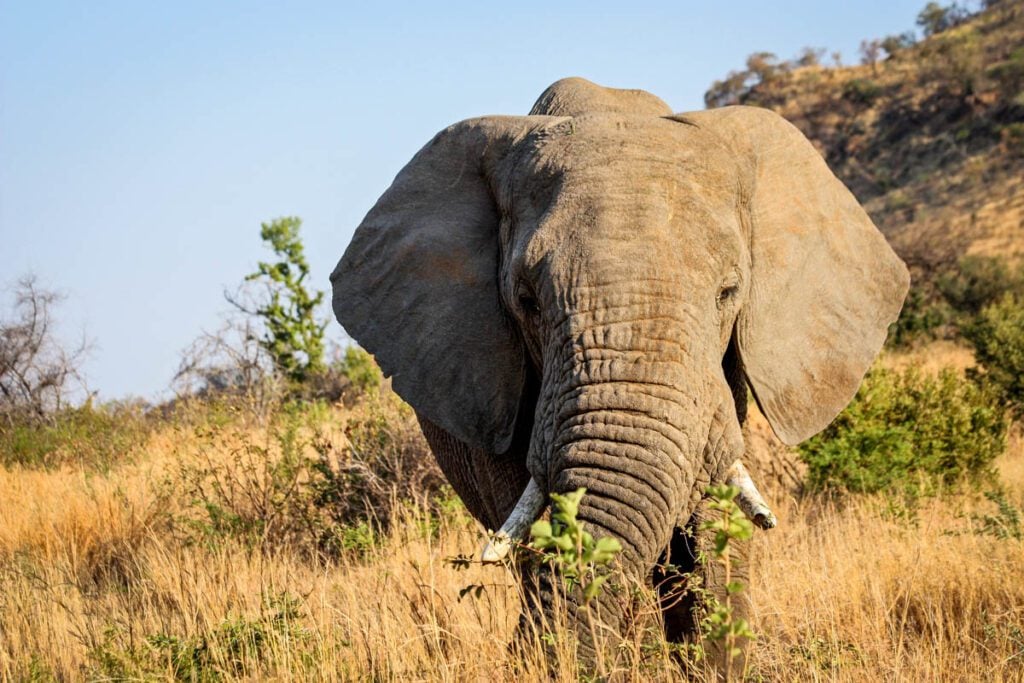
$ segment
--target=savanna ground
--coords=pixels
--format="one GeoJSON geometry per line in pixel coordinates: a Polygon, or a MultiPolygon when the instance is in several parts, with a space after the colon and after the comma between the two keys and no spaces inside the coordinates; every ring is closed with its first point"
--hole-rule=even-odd
{"type": "MultiPolygon", "coordinates": [[[[0,472],[0,674],[6,680],[550,680],[543,639],[535,636],[520,656],[507,649],[521,611],[518,581],[507,567],[454,567],[449,558],[478,553],[484,535],[451,494],[415,499],[437,472],[407,464],[428,456],[410,411],[385,394],[349,405],[284,411],[267,423],[225,406],[183,405],[123,445],[113,458],[77,457],[72,449],[45,466],[8,464],[0,472]],[[324,510],[332,506],[361,514],[369,523],[344,523],[324,510]]],[[[754,535],[751,585],[753,642],[745,678],[753,680],[927,681],[933,680],[1024,681],[1024,541],[992,531],[1014,520],[979,492],[926,499],[910,514],[883,497],[850,498],[839,504],[816,497],[774,499],[779,528],[754,535]]],[[[605,654],[606,670],[632,680],[669,680],[681,675],[642,603],[636,629],[617,650],[605,654]]],[[[1018,510],[1024,505],[1024,440],[1017,431],[997,462],[1006,502],[1018,510]]],[[[577,681],[581,675],[570,653],[560,648],[554,679],[577,681]]],[[[905,355],[887,361],[898,366],[915,360],[905,355]]],[[[937,352],[925,350],[916,359],[935,358],[937,352]]]]}

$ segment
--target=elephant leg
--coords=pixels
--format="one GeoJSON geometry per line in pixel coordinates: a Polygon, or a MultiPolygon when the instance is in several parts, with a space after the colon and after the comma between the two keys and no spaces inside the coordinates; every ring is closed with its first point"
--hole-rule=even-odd
{"type": "MultiPolygon", "coordinates": [[[[676,643],[700,643],[702,639],[701,621],[715,602],[725,604],[728,597],[733,619],[749,619],[749,541],[731,541],[730,546],[728,576],[724,565],[713,556],[714,532],[700,530],[700,525],[716,513],[709,508],[709,501],[704,499],[684,528],[675,528],[666,557],[669,569],[660,569],[655,572],[654,580],[658,590],[663,612],[666,640],[676,643]],[[730,581],[742,582],[747,588],[736,595],[726,596],[726,584],[730,581]]],[[[725,642],[704,642],[703,646],[709,663],[720,673],[725,671],[726,659],[725,642]]],[[[731,659],[730,668],[735,674],[744,670],[747,642],[736,642],[741,654],[731,659]]]]}
{"type": "Polygon", "coordinates": [[[442,471],[473,517],[488,529],[497,530],[509,515],[530,479],[522,450],[514,446],[506,454],[496,455],[471,447],[421,416],[417,415],[423,433],[442,471]]]}

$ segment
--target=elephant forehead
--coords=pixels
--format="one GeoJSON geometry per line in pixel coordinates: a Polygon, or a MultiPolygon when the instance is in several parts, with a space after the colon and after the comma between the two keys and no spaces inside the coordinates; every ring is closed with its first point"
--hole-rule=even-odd
{"type": "Polygon", "coordinates": [[[559,204],[573,203],[581,209],[594,210],[601,204],[658,202],[672,204],[669,211],[676,212],[698,206],[719,210],[735,205],[741,170],[734,156],[723,148],[720,141],[693,126],[658,117],[637,117],[603,114],[576,117],[567,125],[541,132],[524,143],[513,160],[504,191],[506,208],[523,218],[536,220],[559,204]]]}
{"type": "Polygon", "coordinates": [[[731,171],[728,155],[723,155],[720,141],[695,125],[683,123],[676,119],[652,116],[639,116],[614,113],[594,113],[574,117],[564,122],[537,132],[524,149],[540,163],[566,172],[598,165],[604,167],[610,164],[620,167],[640,163],[679,165],[696,169],[709,169],[720,166],[731,171]]]}
{"type": "Polygon", "coordinates": [[[735,260],[740,240],[738,176],[736,161],[693,126],[657,118],[628,118],[609,116],[588,116],[577,119],[575,128],[536,140],[518,162],[509,204],[517,222],[521,249],[527,263],[567,261],[566,267],[596,269],[632,262],[639,267],[656,267],[663,260],[665,269],[678,265],[687,252],[714,264],[719,260],[735,260]]]}

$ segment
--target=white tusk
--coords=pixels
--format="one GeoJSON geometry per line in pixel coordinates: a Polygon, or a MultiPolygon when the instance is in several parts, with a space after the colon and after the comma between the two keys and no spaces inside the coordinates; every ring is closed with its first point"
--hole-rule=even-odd
{"type": "Polygon", "coordinates": [[[530,527],[543,510],[546,504],[546,498],[538,485],[532,477],[508,518],[498,531],[492,536],[481,552],[481,562],[486,563],[497,563],[506,557],[514,542],[525,537],[530,527]]]}
{"type": "Polygon", "coordinates": [[[741,461],[737,460],[730,468],[727,474],[726,484],[739,488],[739,493],[737,497],[737,503],[747,517],[758,526],[763,529],[770,529],[776,527],[777,519],[756,487],[749,473],[741,461]]]}

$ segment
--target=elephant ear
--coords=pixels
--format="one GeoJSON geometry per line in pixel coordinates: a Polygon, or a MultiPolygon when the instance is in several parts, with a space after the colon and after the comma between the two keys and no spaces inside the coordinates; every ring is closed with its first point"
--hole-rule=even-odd
{"type": "Polygon", "coordinates": [[[510,444],[526,376],[525,355],[521,340],[502,307],[499,290],[499,211],[492,193],[495,169],[520,140],[549,119],[545,117],[487,117],[460,122],[437,134],[403,169],[355,231],[354,237],[332,274],[334,313],[350,335],[375,356],[385,374],[393,377],[393,388],[422,416],[469,445],[495,453],[505,452],[510,444]]]}
{"type": "Polygon", "coordinates": [[[731,142],[750,174],[748,188],[751,276],[748,299],[736,322],[736,337],[743,366],[759,406],[782,441],[793,446],[822,430],[848,404],[885,340],[889,326],[898,316],[909,287],[909,272],[849,190],[832,173],[819,153],[794,126],[769,110],[751,107],[729,107],[691,114],[682,118],[731,142]]]}

